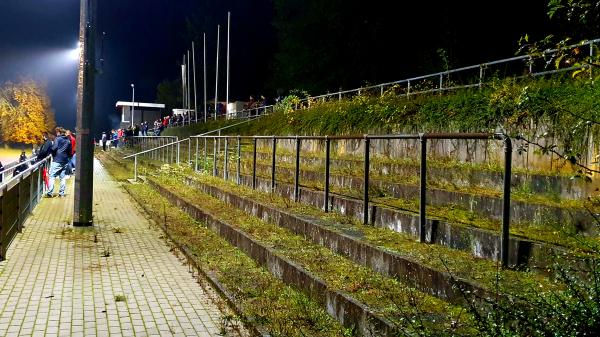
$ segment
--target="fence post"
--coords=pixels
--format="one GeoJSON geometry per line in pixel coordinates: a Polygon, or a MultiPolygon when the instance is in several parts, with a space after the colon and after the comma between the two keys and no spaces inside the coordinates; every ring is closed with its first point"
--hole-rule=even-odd
{"type": "Polygon", "coordinates": [[[505,164],[503,188],[503,212],[502,229],[501,252],[501,261],[504,268],[508,267],[509,251],[510,207],[511,199],[511,181],[512,171],[511,173],[512,165],[512,143],[510,137],[504,135],[505,164]]]}
{"type": "Polygon", "coordinates": [[[411,83],[409,79],[407,89],[407,99],[410,95],[411,87],[411,83]]]}
{"type": "Polygon", "coordinates": [[[137,162],[138,164],[137,156],[134,156],[134,181],[137,182],[137,162]]]}
{"type": "Polygon", "coordinates": [[[330,169],[330,140],[328,136],[326,136],[325,143],[325,174],[324,197],[324,210],[325,212],[329,212],[329,191],[330,169]]]}
{"type": "Polygon", "coordinates": [[[217,177],[217,138],[215,137],[213,137],[213,176],[217,177]]]}
{"type": "Polygon", "coordinates": [[[384,94],[384,87],[382,84],[380,87],[380,95],[383,96],[384,94]]]}
{"type": "Polygon", "coordinates": [[[369,224],[369,181],[370,159],[370,139],[367,134],[364,137],[365,143],[364,166],[364,194],[363,199],[364,197],[363,204],[363,222],[365,225],[369,224]]]}
{"type": "Polygon", "coordinates": [[[198,138],[194,138],[196,139],[196,148],[194,160],[194,168],[195,172],[198,172],[198,164],[199,146],[199,140],[198,138]]]}
{"type": "Polygon", "coordinates": [[[271,192],[274,192],[275,188],[275,184],[276,166],[276,149],[277,139],[273,135],[272,142],[272,154],[271,173],[271,192]]]}
{"type": "Polygon", "coordinates": [[[442,94],[443,82],[443,74],[440,74],[439,81],[439,92],[440,96],[442,94]]]}
{"type": "Polygon", "coordinates": [[[256,189],[256,172],[257,152],[257,138],[255,137],[253,137],[253,161],[252,180],[252,188],[255,189],[256,189]]]}
{"type": "Polygon", "coordinates": [[[224,141],[225,142],[224,147],[224,180],[227,181],[228,179],[228,138],[225,138],[224,141]]]}
{"type": "Polygon", "coordinates": [[[207,138],[208,137],[204,136],[204,156],[203,171],[206,172],[207,168],[207,146],[208,146],[207,142],[207,138]]]}
{"type": "Polygon", "coordinates": [[[192,166],[191,165],[191,138],[188,138],[188,165],[192,166]]]}
{"type": "Polygon", "coordinates": [[[480,65],[479,70],[480,70],[479,73],[479,89],[483,88],[482,87],[483,77],[483,65],[480,65]]]}
{"type": "Polygon", "coordinates": [[[425,228],[426,226],[426,178],[427,172],[426,168],[427,162],[427,139],[424,134],[420,134],[419,136],[421,148],[420,168],[420,172],[419,207],[419,242],[425,242],[426,238],[425,228]]]}
{"type": "Polygon", "coordinates": [[[177,150],[176,157],[176,162],[178,166],[180,163],[180,143],[177,143],[177,147],[176,152],[177,150]]]}
{"type": "Polygon", "coordinates": [[[296,142],[295,161],[295,165],[294,194],[294,201],[297,202],[299,201],[299,186],[300,164],[300,158],[301,144],[301,140],[297,135],[296,137],[296,142]]]}
{"type": "Polygon", "coordinates": [[[237,141],[237,171],[236,169],[237,176],[236,180],[238,185],[242,184],[241,183],[241,138],[238,134],[237,141]]]}
{"type": "Polygon", "coordinates": [[[591,65],[592,60],[591,59],[593,56],[594,43],[592,42],[590,42],[590,51],[589,49],[590,63],[589,61],[590,65],[589,67],[590,73],[590,77],[589,75],[590,80],[593,80],[593,65],[591,65]]]}

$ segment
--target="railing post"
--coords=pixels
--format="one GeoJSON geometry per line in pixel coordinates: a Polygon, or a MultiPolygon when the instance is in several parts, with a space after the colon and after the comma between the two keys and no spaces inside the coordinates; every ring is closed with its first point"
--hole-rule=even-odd
{"type": "Polygon", "coordinates": [[[594,43],[592,42],[590,42],[589,54],[590,60],[590,64],[589,68],[590,72],[590,77],[589,75],[590,80],[593,80],[593,65],[591,65],[592,60],[593,56],[594,43]]]}
{"type": "Polygon", "coordinates": [[[177,150],[176,157],[176,162],[178,166],[180,163],[180,143],[177,143],[177,147],[176,152],[177,150]]]}
{"type": "Polygon", "coordinates": [[[224,170],[223,176],[225,181],[229,180],[228,179],[228,138],[225,138],[224,141],[224,170]]]}
{"type": "Polygon", "coordinates": [[[443,85],[443,74],[440,74],[439,81],[439,93],[441,96],[443,85]]]}
{"type": "Polygon", "coordinates": [[[277,140],[275,136],[273,136],[272,141],[272,154],[271,173],[271,192],[274,192],[275,188],[275,184],[276,166],[276,150],[277,140]]]}
{"type": "Polygon", "coordinates": [[[137,156],[138,155],[134,156],[134,181],[137,182],[137,165],[138,163],[137,156]]]}
{"type": "Polygon", "coordinates": [[[207,138],[208,137],[204,136],[204,158],[203,167],[203,171],[206,172],[207,168],[207,146],[208,146],[207,142],[207,138]]]}
{"type": "Polygon", "coordinates": [[[217,177],[217,138],[215,137],[213,137],[213,176],[217,177]]]}
{"type": "Polygon", "coordinates": [[[409,79],[407,87],[407,99],[410,95],[411,87],[411,83],[409,79]]]}
{"type": "Polygon", "coordinates": [[[503,267],[508,267],[509,253],[510,208],[511,200],[511,178],[512,174],[511,170],[512,166],[512,143],[510,137],[504,135],[505,164],[503,188],[503,212],[502,229],[501,252],[501,262],[503,267]]]}
{"type": "MultiPolygon", "coordinates": [[[[188,165],[192,166],[191,165],[191,138],[188,138],[188,165]]],[[[191,117],[190,120],[191,122],[191,117]]]]}
{"type": "Polygon", "coordinates": [[[300,159],[301,143],[301,139],[296,136],[296,140],[295,159],[295,169],[294,190],[294,201],[297,202],[299,201],[299,186],[300,164],[300,159]]]}
{"type": "Polygon", "coordinates": [[[425,231],[426,223],[426,191],[427,159],[427,139],[424,134],[420,134],[421,157],[420,160],[420,170],[419,209],[419,242],[426,242],[426,235],[425,231]]]}
{"type": "Polygon", "coordinates": [[[237,138],[237,163],[236,176],[237,174],[236,181],[239,186],[241,183],[241,138],[239,135],[237,138]]]}
{"type": "Polygon", "coordinates": [[[199,139],[197,138],[195,138],[196,142],[196,147],[194,161],[194,168],[195,172],[198,172],[198,165],[199,147],[199,139]]]}
{"type": "Polygon", "coordinates": [[[533,72],[533,61],[532,57],[529,57],[529,74],[531,75],[533,72]]]}
{"type": "Polygon", "coordinates": [[[482,88],[483,76],[483,65],[480,65],[479,70],[479,83],[478,85],[480,90],[482,88]]]}
{"type": "Polygon", "coordinates": [[[369,224],[369,181],[370,159],[370,139],[367,134],[364,137],[365,142],[364,165],[364,194],[363,199],[364,197],[363,204],[363,222],[365,225],[369,224]]]}
{"type": "Polygon", "coordinates": [[[256,172],[257,152],[257,139],[255,136],[253,139],[253,161],[252,180],[252,188],[255,189],[256,189],[256,172]]]}
{"type": "Polygon", "coordinates": [[[330,140],[328,136],[326,136],[325,143],[325,174],[324,197],[324,210],[325,212],[329,212],[329,191],[330,169],[330,140]]]}
{"type": "Polygon", "coordinates": [[[382,84],[380,87],[380,95],[383,96],[384,94],[384,87],[382,84]]]}

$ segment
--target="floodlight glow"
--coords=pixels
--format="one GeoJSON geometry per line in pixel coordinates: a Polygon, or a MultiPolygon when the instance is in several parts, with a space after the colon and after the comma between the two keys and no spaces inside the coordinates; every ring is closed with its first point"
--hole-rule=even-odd
{"type": "Polygon", "coordinates": [[[70,59],[75,60],[79,60],[81,51],[81,42],[78,42],[78,46],[74,49],[70,51],[69,55],[70,59]]]}

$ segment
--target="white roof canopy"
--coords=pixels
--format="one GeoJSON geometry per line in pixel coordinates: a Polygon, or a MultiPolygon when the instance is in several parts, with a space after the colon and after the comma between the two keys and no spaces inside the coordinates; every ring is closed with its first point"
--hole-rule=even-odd
{"type": "Polygon", "coordinates": [[[134,107],[151,108],[159,109],[163,109],[165,108],[165,104],[150,103],[134,102],[128,101],[130,102],[124,101],[119,101],[115,104],[117,108],[124,107],[130,107],[133,105],[134,107]]]}

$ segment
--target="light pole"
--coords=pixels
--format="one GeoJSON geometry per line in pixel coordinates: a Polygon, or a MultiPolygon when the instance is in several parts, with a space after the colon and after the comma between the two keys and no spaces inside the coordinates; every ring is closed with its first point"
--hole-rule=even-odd
{"type": "Polygon", "coordinates": [[[79,72],[77,90],[77,96],[76,157],[73,226],[91,226],[93,222],[92,210],[93,206],[93,163],[94,146],[92,140],[92,134],[94,115],[94,75],[96,71],[95,59],[96,15],[96,0],[82,0],[80,4],[80,20],[79,41],[81,45],[79,64],[79,72]]]}
{"type": "Polygon", "coordinates": [[[132,82],[131,86],[132,90],[132,99],[131,116],[131,126],[133,129],[134,125],[134,114],[135,96],[135,86],[132,82]]]}

